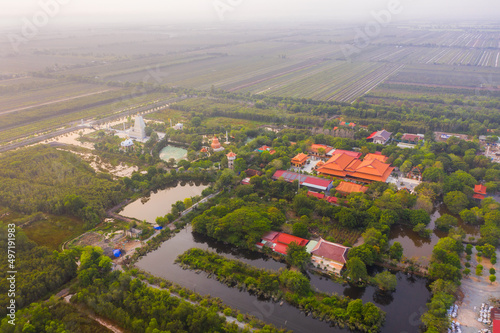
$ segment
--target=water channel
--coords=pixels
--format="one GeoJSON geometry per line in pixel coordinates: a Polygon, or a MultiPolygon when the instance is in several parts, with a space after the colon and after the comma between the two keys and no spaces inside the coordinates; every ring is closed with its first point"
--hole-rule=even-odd
{"type": "MultiPolygon", "coordinates": [[[[181,269],[174,261],[178,255],[193,247],[211,250],[232,259],[238,259],[256,267],[277,270],[286,265],[268,258],[256,252],[241,250],[206,237],[192,232],[191,227],[187,225],[182,231],[166,242],[157,250],[142,258],[137,264],[139,268],[183,286],[203,295],[209,294],[222,299],[224,303],[280,327],[290,329],[296,332],[351,332],[346,329],[341,329],[307,316],[285,302],[282,306],[267,300],[261,299],[244,291],[229,287],[213,279],[209,279],[204,272],[197,274],[193,271],[181,269]]],[[[327,292],[333,292],[353,298],[360,298],[365,302],[369,301],[374,303],[387,313],[386,320],[382,332],[399,333],[419,332],[420,316],[425,310],[425,304],[430,300],[430,293],[427,286],[427,280],[419,277],[408,276],[402,273],[397,273],[398,283],[396,291],[389,293],[381,293],[374,287],[359,288],[338,284],[326,278],[310,274],[311,284],[320,291],[327,292]]]]}
{"type": "MultiPolygon", "coordinates": [[[[446,237],[448,233],[440,230],[435,227],[435,220],[444,214],[452,215],[447,209],[445,205],[441,203],[431,215],[431,221],[427,227],[429,229],[433,230],[430,238],[424,238],[420,236],[412,230],[412,227],[404,225],[392,225],[389,237],[390,245],[397,241],[402,244],[404,251],[404,256],[408,258],[417,258],[422,264],[427,264],[432,254],[433,248],[440,238],[446,237]]],[[[458,226],[464,229],[466,233],[466,239],[472,237],[479,238],[479,227],[464,223],[459,216],[455,216],[458,220],[458,226]]]]}
{"type": "Polygon", "coordinates": [[[171,205],[180,200],[182,201],[186,198],[193,197],[201,194],[204,189],[208,187],[208,184],[194,183],[180,183],[175,187],[171,187],[151,193],[149,197],[139,199],[125,206],[119,214],[124,216],[141,220],[145,220],[150,223],[155,223],[156,218],[168,214],[171,210],[171,205]]]}

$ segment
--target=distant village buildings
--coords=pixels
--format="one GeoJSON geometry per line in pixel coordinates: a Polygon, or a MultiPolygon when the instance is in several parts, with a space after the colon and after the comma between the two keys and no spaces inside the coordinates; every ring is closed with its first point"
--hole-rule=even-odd
{"type": "Polygon", "coordinates": [[[366,138],[368,142],[372,142],[376,144],[382,144],[384,145],[389,142],[391,137],[392,133],[385,130],[380,130],[382,131],[377,131],[372,133],[371,135],[366,138]]]}
{"type": "Polygon", "coordinates": [[[415,144],[419,142],[424,140],[424,134],[416,134],[404,133],[401,138],[401,141],[405,143],[415,144]]]}

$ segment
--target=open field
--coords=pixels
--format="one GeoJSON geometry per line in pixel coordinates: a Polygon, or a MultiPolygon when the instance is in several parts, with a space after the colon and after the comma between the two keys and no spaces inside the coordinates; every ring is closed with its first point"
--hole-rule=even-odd
{"type": "Polygon", "coordinates": [[[126,90],[114,90],[98,94],[94,94],[69,100],[61,101],[50,104],[18,111],[2,115],[0,113],[0,142],[6,142],[45,130],[59,128],[76,122],[82,119],[96,118],[98,119],[127,109],[145,105],[159,99],[167,98],[171,95],[163,93],[152,93],[136,96],[131,89],[126,90]]]}
{"type": "MultiPolygon", "coordinates": [[[[241,26],[190,29],[166,27],[146,27],[135,29],[98,29],[92,32],[73,30],[69,32],[44,32],[16,54],[4,41],[0,41],[0,143],[42,131],[62,127],[84,118],[93,118],[111,114],[121,109],[166,97],[160,93],[142,94],[135,98],[133,85],[189,88],[208,91],[218,89],[234,92],[351,103],[366,95],[377,100],[393,101],[406,99],[425,102],[427,97],[439,95],[440,103],[479,101],[483,97],[500,99],[500,28],[492,25],[473,29],[467,26],[434,26],[406,24],[386,27],[366,45],[352,54],[345,54],[345,47],[352,45],[356,30],[354,26],[312,25],[293,29],[276,26],[261,28],[241,26]]],[[[149,115],[150,119],[162,120],[175,119],[183,120],[183,110],[149,115]]],[[[206,112],[207,105],[196,108],[201,112],[206,112]]]]}
{"type": "Polygon", "coordinates": [[[57,251],[62,243],[75,237],[83,233],[84,231],[84,223],[80,220],[76,218],[63,216],[56,216],[50,215],[48,219],[36,222],[23,229],[27,236],[38,244],[57,251]]]}
{"type": "Polygon", "coordinates": [[[58,250],[62,243],[79,235],[84,232],[84,224],[82,220],[74,217],[53,215],[54,214],[39,213],[31,215],[26,215],[16,212],[4,207],[0,207],[0,221],[5,224],[13,223],[22,228],[28,237],[39,245],[46,246],[52,250],[58,250]]]}

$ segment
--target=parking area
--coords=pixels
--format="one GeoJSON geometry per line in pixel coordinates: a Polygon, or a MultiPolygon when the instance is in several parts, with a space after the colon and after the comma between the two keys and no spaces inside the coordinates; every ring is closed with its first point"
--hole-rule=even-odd
{"type": "Polygon", "coordinates": [[[396,185],[398,189],[399,190],[403,188],[410,190],[410,192],[413,192],[416,186],[417,186],[422,182],[417,180],[408,178],[399,177],[399,178],[391,176],[390,175],[387,179],[387,183],[391,183],[396,185]]]}
{"type": "MultiPolygon", "coordinates": [[[[476,276],[475,271],[478,264],[476,257],[477,252],[474,248],[470,263],[471,276],[462,278],[460,290],[464,297],[458,303],[459,307],[457,313],[456,321],[460,323],[463,333],[476,333],[483,329],[491,329],[491,325],[482,322],[478,319],[485,318],[485,312],[481,313],[481,309],[492,304],[491,299],[496,299],[500,298],[500,290],[498,282],[489,282],[489,269],[493,267],[498,270],[498,264],[492,265],[488,259],[482,258],[480,264],[484,267],[482,276],[476,276]]],[[[497,256],[500,255],[500,251],[497,251],[497,256]]]]}
{"type": "Polygon", "coordinates": [[[309,158],[307,163],[302,168],[292,167],[291,166],[290,171],[297,172],[301,171],[302,172],[312,173],[313,170],[316,165],[320,160],[321,159],[313,160],[313,158],[309,158]]]}

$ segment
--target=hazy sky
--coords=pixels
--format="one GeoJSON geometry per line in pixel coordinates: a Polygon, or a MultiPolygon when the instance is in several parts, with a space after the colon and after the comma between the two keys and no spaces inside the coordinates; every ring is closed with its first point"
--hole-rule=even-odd
{"type": "Polygon", "coordinates": [[[0,22],[4,25],[8,24],[17,25],[25,18],[29,19],[43,11],[43,4],[60,3],[50,23],[67,22],[86,22],[92,26],[108,22],[138,22],[165,23],[183,21],[206,22],[217,22],[261,19],[269,21],[286,20],[293,22],[299,19],[308,20],[351,20],[361,22],[371,19],[370,12],[387,9],[391,2],[401,3],[401,12],[392,18],[392,22],[410,19],[450,20],[500,20],[500,0],[335,0],[0,0],[0,22]]]}

